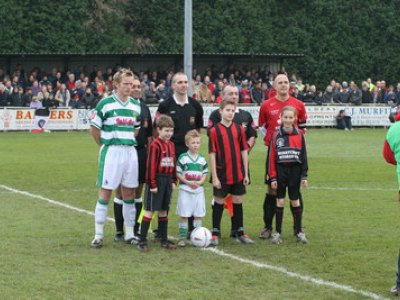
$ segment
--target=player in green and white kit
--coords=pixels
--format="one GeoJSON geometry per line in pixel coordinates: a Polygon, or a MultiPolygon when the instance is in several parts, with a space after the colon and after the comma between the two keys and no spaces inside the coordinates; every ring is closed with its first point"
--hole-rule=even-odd
{"type": "Polygon", "coordinates": [[[100,187],[98,199],[95,210],[95,236],[91,244],[92,248],[100,248],[103,246],[104,226],[107,216],[109,199],[111,198],[112,191],[121,185],[123,201],[123,214],[125,226],[125,239],[128,241],[134,238],[134,228],[136,212],[134,202],[134,196],[135,189],[138,185],[138,162],[136,148],[135,150],[136,141],[135,137],[139,129],[140,123],[140,105],[138,101],[130,97],[134,79],[134,74],[129,69],[122,69],[114,75],[113,82],[116,91],[109,97],[105,98],[99,102],[92,116],[91,123],[91,134],[98,145],[101,146],[99,154],[99,167],[97,185],[100,187]]]}
{"type": "Polygon", "coordinates": [[[208,172],[208,168],[206,160],[199,152],[200,144],[200,134],[195,130],[191,130],[185,134],[185,143],[189,150],[180,155],[177,162],[177,177],[180,182],[176,214],[180,216],[179,227],[179,233],[180,239],[177,245],[183,247],[186,245],[186,241],[188,229],[187,220],[190,217],[194,217],[194,226],[195,228],[203,226],[201,218],[205,216],[206,211],[205,206],[205,199],[203,183],[206,179],[208,172]]]}

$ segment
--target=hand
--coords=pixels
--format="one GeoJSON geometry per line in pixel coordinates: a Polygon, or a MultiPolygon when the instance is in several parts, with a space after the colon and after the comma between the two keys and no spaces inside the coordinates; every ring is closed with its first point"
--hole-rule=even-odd
{"type": "Polygon", "coordinates": [[[158,192],[158,188],[152,188],[154,189],[150,189],[151,194],[152,193],[155,194],[158,192]]]}
{"type": "Polygon", "coordinates": [[[275,190],[276,190],[278,186],[277,181],[273,181],[272,183],[271,181],[271,188],[275,190]]]}
{"type": "Polygon", "coordinates": [[[174,183],[172,183],[172,189],[175,190],[176,188],[176,184],[174,183]]]}
{"type": "Polygon", "coordinates": [[[213,182],[213,186],[218,189],[221,189],[221,183],[218,178],[214,178],[212,184],[213,182]]]}
{"type": "Polygon", "coordinates": [[[305,188],[309,187],[308,186],[308,181],[305,179],[303,179],[302,182],[302,186],[305,188]]]}
{"type": "Polygon", "coordinates": [[[190,181],[189,180],[188,185],[193,189],[194,189],[198,188],[199,184],[198,186],[198,182],[190,181]]]}
{"type": "Polygon", "coordinates": [[[245,186],[249,184],[250,182],[249,177],[247,176],[245,176],[243,180],[243,183],[245,186]]]}

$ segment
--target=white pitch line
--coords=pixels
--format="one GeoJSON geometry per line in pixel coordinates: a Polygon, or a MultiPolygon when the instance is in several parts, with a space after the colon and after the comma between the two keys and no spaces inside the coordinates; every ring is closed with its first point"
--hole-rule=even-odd
{"type": "MultiPolygon", "coordinates": [[[[362,290],[358,290],[348,285],[344,285],[338,284],[334,282],[299,274],[299,273],[292,272],[282,267],[261,263],[248,259],[242,258],[238,256],[224,252],[224,251],[214,248],[208,248],[204,250],[211,252],[220,256],[226,257],[240,262],[246,264],[254,266],[258,268],[262,268],[272,270],[281,273],[285,275],[321,286],[325,286],[333,288],[347,292],[358,294],[369,298],[378,300],[389,299],[377,294],[362,290]]],[[[13,193],[19,194],[33,198],[45,201],[51,204],[72,210],[81,213],[88,215],[94,216],[94,212],[83,209],[70,205],[45,197],[27,192],[15,189],[4,185],[0,185],[0,189],[3,189],[13,193]]],[[[114,222],[115,220],[112,218],[108,217],[107,220],[114,222]]]]}
{"type": "MultiPolygon", "coordinates": [[[[12,188],[4,185],[0,185],[0,188],[14,193],[19,194],[33,198],[34,198],[45,201],[51,204],[59,206],[81,213],[94,216],[94,212],[86,210],[73,206],[54,200],[44,197],[40,195],[33,194],[28,192],[15,189],[12,188]]],[[[114,222],[115,221],[113,218],[107,217],[107,220],[114,222]]]]}
{"type": "Polygon", "coordinates": [[[311,187],[307,187],[307,189],[318,190],[333,190],[348,191],[352,190],[359,191],[397,191],[397,189],[393,188],[379,188],[361,187],[338,187],[320,186],[309,186],[311,187]]]}
{"type": "Polygon", "coordinates": [[[246,264],[254,266],[260,268],[272,270],[297,279],[304,280],[302,281],[313,283],[320,286],[326,286],[334,288],[340,290],[361,295],[373,299],[389,299],[377,294],[362,290],[358,290],[348,285],[344,285],[336,283],[331,281],[327,281],[309,276],[305,275],[302,275],[298,273],[292,272],[282,267],[261,263],[251,260],[247,259],[231,254],[225,252],[216,248],[206,248],[205,251],[209,251],[221,256],[229,258],[240,262],[246,264]]]}

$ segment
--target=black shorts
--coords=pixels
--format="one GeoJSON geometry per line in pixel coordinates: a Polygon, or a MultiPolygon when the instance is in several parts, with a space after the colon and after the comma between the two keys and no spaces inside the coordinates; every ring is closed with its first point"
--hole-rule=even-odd
{"type": "Polygon", "coordinates": [[[286,194],[286,188],[288,189],[289,199],[292,200],[298,200],[300,197],[300,190],[301,178],[302,166],[298,164],[294,165],[287,165],[277,164],[277,182],[278,186],[277,191],[277,199],[285,198],[286,194]]]}
{"type": "Polygon", "coordinates": [[[167,174],[156,174],[156,184],[158,189],[157,193],[150,193],[150,187],[147,183],[145,193],[144,209],[147,211],[165,211],[169,210],[171,200],[172,192],[172,180],[171,175],[167,174]]]}
{"type": "Polygon", "coordinates": [[[246,193],[246,189],[243,183],[238,183],[230,185],[225,184],[221,184],[221,189],[213,188],[213,195],[220,198],[225,198],[228,194],[240,196],[246,193]]]}
{"type": "Polygon", "coordinates": [[[145,183],[146,166],[147,152],[147,148],[145,147],[137,149],[138,161],[138,165],[139,169],[138,176],[138,180],[139,184],[141,184],[145,183]]]}

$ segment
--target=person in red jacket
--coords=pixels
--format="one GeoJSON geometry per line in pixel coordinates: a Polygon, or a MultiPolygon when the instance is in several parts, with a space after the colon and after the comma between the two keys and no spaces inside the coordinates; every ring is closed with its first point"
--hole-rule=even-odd
{"type": "Polygon", "coordinates": [[[302,208],[300,204],[300,188],[301,182],[305,188],[308,184],[307,177],[308,166],[305,139],[303,134],[294,124],[296,117],[296,109],[291,106],[287,106],[282,109],[281,114],[282,125],[273,134],[269,147],[267,164],[268,170],[267,177],[270,182],[273,189],[277,190],[276,215],[276,233],[272,235],[272,243],[277,244],[282,243],[282,224],[285,201],[286,190],[287,188],[295,220],[295,233],[298,242],[307,243],[307,239],[305,235],[302,231],[302,208]]]}

